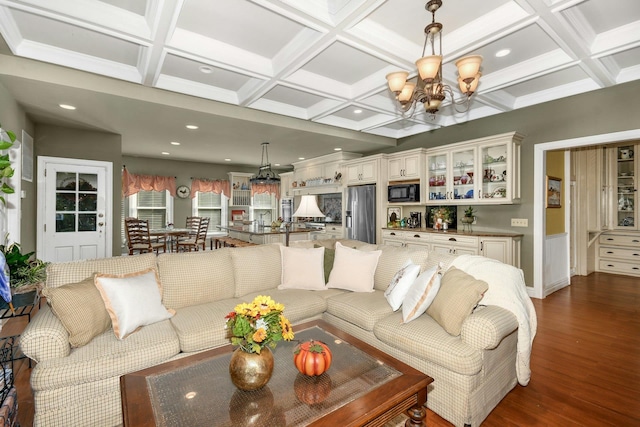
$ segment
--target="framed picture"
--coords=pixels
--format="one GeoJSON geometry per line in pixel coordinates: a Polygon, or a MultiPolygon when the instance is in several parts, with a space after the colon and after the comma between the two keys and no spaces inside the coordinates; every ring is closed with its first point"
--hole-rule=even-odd
{"type": "Polygon", "coordinates": [[[389,206],[387,209],[387,222],[392,222],[392,215],[395,214],[395,220],[399,221],[400,219],[401,221],[401,208],[399,207],[393,207],[389,206]]]}
{"type": "Polygon", "coordinates": [[[547,191],[546,202],[546,208],[561,208],[562,193],[561,195],[562,183],[562,179],[554,177],[548,176],[546,178],[546,187],[547,191]]]}

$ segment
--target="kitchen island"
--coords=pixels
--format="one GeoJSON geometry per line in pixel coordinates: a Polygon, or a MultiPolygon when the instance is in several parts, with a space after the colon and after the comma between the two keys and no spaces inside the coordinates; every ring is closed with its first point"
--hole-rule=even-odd
{"type": "MultiPolygon", "coordinates": [[[[253,224],[249,225],[217,226],[219,229],[228,233],[229,237],[256,244],[285,243],[286,235],[286,231],[284,227],[277,228],[273,229],[269,226],[259,226],[253,224]]],[[[302,225],[293,224],[289,232],[289,240],[292,241],[315,239],[318,231],[313,229],[307,228],[302,225]]]]}

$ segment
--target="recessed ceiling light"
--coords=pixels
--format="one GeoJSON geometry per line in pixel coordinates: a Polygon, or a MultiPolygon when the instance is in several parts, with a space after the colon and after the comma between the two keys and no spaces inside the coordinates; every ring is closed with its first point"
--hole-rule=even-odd
{"type": "Polygon", "coordinates": [[[170,155],[170,153],[165,151],[166,152],[161,152],[162,155],[170,155]]]}
{"type": "Polygon", "coordinates": [[[362,113],[362,109],[356,109],[352,112],[354,112],[354,114],[360,114],[362,113]]]}
{"type": "Polygon", "coordinates": [[[335,150],[333,151],[342,151],[342,148],[337,147],[333,149],[335,150]]]}
{"type": "Polygon", "coordinates": [[[186,393],[185,396],[186,399],[192,399],[196,397],[197,393],[193,391],[186,393]]]}
{"type": "Polygon", "coordinates": [[[189,124],[190,125],[186,125],[186,128],[191,130],[195,130],[199,128],[197,125],[189,124]]]}
{"type": "Polygon", "coordinates": [[[202,73],[209,74],[213,73],[213,68],[209,66],[205,65],[201,65],[199,68],[199,69],[202,73]]]}
{"type": "Polygon", "coordinates": [[[511,49],[502,49],[498,51],[497,51],[495,55],[497,57],[503,57],[508,55],[511,53],[511,49]]]}
{"type": "Polygon", "coordinates": [[[76,108],[75,106],[67,104],[59,104],[59,108],[60,107],[64,109],[71,110],[75,110],[76,108]]]}
{"type": "Polygon", "coordinates": [[[280,166],[280,164],[279,163],[275,163],[274,166],[280,166]]]}
{"type": "Polygon", "coordinates": [[[303,157],[299,157],[298,160],[305,160],[305,158],[303,157]]]}
{"type": "Polygon", "coordinates": [[[172,145],[179,146],[180,144],[180,142],[172,141],[169,143],[172,145]]]}
{"type": "Polygon", "coordinates": [[[229,162],[232,160],[229,158],[225,158],[224,161],[229,162]]]}

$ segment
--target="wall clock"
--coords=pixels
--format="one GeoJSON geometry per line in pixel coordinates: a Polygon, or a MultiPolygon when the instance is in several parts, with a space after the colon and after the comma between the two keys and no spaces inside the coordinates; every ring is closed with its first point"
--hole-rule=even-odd
{"type": "Polygon", "coordinates": [[[185,199],[189,197],[191,191],[189,187],[185,185],[181,185],[177,187],[176,193],[179,198],[185,199]]]}

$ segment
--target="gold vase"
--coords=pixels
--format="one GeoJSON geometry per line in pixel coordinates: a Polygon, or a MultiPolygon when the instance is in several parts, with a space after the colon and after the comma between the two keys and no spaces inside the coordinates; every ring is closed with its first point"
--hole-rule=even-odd
{"type": "Polygon", "coordinates": [[[239,390],[249,391],[258,390],[267,384],[271,377],[273,371],[274,363],[273,355],[269,348],[266,347],[262,349],[260,354],[254,353],[247,353],[239,348],[234,351],[230,360],[229,369],[230,376],[233,383],[239,390]]]}

